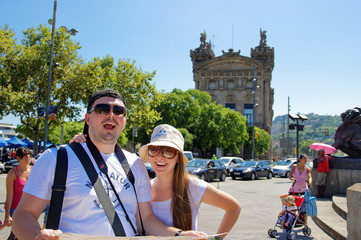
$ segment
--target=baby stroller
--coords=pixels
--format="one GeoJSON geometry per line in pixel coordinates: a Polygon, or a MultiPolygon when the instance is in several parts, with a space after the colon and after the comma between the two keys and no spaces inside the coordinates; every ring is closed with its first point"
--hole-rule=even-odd
{"type": "MultiPolygon", "coordinates": [[[[307,236],[311,236],[311,230],[307,225],[305,222],[306,215],[305,208],[301,206],[305,205],[304,196],[300,196],[294,195],[295,201],[295,205],[297,206],[298,212],[298,216],[295,216],[294,221],[287,226],[286,227],[285,225],[283,230],[286,234],[286,238],[294,240],[296,237],[297,233],[295,232],[295,228],[299,228],[303,227],[303,234],[307,236]]],[[[275,238],[277,236],[277,232],[276,227],[281,227],[281,215],[280,218],[279,216],[275,225],[272,229],[269,229],[268,234],[271,238],[275,238]]],[[[283,199],[289,195],[283,195],[279,197],[281,197],[282,205],[285,204],[283,199]]]]}

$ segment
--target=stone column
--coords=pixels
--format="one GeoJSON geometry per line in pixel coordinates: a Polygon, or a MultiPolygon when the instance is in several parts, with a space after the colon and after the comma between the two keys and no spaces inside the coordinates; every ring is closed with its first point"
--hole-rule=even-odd
{"type": "Polygon", "coordinates": [[[361,202],[361,183],[356,183],[348,188],[347,189],[347,209],[348,207],[347,216],[347,233],[348,231],[347,240],[361,239],[361,210],[360,206],[361,202]]]}

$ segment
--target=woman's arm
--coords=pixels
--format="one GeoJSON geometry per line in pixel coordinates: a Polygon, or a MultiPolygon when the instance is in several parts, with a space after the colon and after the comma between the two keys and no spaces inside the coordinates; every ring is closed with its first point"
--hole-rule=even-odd
{"type": "Polygon", "coordinates": [[[16,178],[15,172],[12,168],[8,173],[7,175],[6,182],[6,193],[5,212],[4,225],[7,226],[11,226],[12,222],[12,218],[10,216],[10,210],[12,202],[14,190],[13,185],[14,187],[14,182],[16,178]]]}
{"type": "MultiPolygon", "coordinates": [[[[212,206],[220,208],[226,211],[218,228],[217,234],[224,233],[228,233],[232,228],[236,222],[239,216],[241,210],[241,206],[235,198],[228,194],[215,188],[215,187],[210,184],[209,183],[206,189],[201,200],[201,202],[208,204],[212,206]]],[[[224,234],[219,237],[225,238],[227,234],[224,234]]]]}
{"type": "Polygon", "coordinates": [[[294,181],[293,176],[296,166],[296,164],[292,165],[291,171],[289,177],[290,180],[293,181],[294,181]]]}
{"type": "Polygon", "coordinates": [[[308,167],[306,167],[307,169],[308,183],[310,188],[312,185],[312,180],[311,169],[308,167]]]}

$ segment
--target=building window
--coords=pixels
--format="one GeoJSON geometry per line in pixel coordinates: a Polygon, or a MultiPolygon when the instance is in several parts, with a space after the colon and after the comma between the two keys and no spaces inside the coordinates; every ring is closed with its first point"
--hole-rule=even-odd
{"type": "Polygon", "coordinates": [[[253,84],[252,80],[248,80],[246,83],[246,89],[253,89],[253,84]]]}
{"type": "Polygon", "coordinates": [[[226,102],[225,107],[230,109],[234,111],[236,110],[236,105],[233,103],[227,103],[226,102]]]}
{"type": "Polygon", "coordinates": [[[244,115],[247,119],[247,126],[252,126],[253,122],[253,114],[254,116],[253,108],[253,104],[244,104],[244,115]]]}
{"type": "Polygon", "coordinates": [[[214,81],[210,81],[209,84],[209,90],[213,90],[217,89],[216,84],[216,82],[214,81]]]}
{"type": "Polygon", "coordinates": [[[234,81],[228,81],[227,84],[227,89],[229,90],[233,90],[235,87],[234,81]]]}

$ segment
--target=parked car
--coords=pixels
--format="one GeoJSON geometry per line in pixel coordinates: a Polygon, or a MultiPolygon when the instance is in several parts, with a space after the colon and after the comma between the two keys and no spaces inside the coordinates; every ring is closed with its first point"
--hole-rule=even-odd
{"type": "Polygon", "coordinates": [[[152,179],[156,177],[156,175],[150,163],[145,161],[144,163],[146,167],[148,174],[149,178],[152,179]]]}
{"type": "Polygon", "coordinates": [[[1,161],[0,164],[0,174],[4,172],[5,172],[5,168],[3,163],[1,161]]]}
{"type": "Polygon", "coordinates": [[[266,177],[270,180],[273,176],[272,168],[267,162],[263,161],[258,161],[250,160],[252,161],[247,161],[243,163],[236,165],[231,169],[230,170],[230,176],[233,178],[231,179],[242,178],[242,179],[247,178],[253,180],[254,180],[259,177],[266,177]]]}
{"type": "Polygon", "coordinates": [[[9,172],[12,168],[16,167],[19,163],[17,159],[12,159],[8,161],[7,160],[4,164],[5,170],[5,172],[9,172]]]}
{"type": "Polygon", "coordinates": [[[220,161],[225,165],[227,169],[226,172],[227,176],[229,176],[229,172],[230,170],[235,164],[239,164],[245,162],[242,158],[238,157],[225,156],[227,157],[222,157],[218,159],[220,161]]]}
{"type": "Polygon", "coordinates": [[[187,166],[187,171],[191,174],[198,176],[201,179],[207,181],[211,181],[215,179],[219,179],[221,181],[225,181],[226,177],[226,169],[225,165],[221,162],[217,160],[205,159],[196,159],[194,160],[189,162],[187,166]]]}
{"type": "Polygon", "coordinates": [[[267,162],[272,168],[274,165],[274,163],[270,160],[258,160],[260,161],[267,162]]]}
{"type": "Polygon", "coordinates": [[[194,157],[192,152],[190,151],[183,151],[184,154],[188,159],[190,161],[194,160],[194,157]]]}
{"type": "Polygon", "coordinates": [[[280,162],[276,165],[273,168],[273,176],[276,176],[288,178],[292,167],[292,165],[297,163],[297,159],[295,158],[293,159],[287,159],[280,162]]]}

